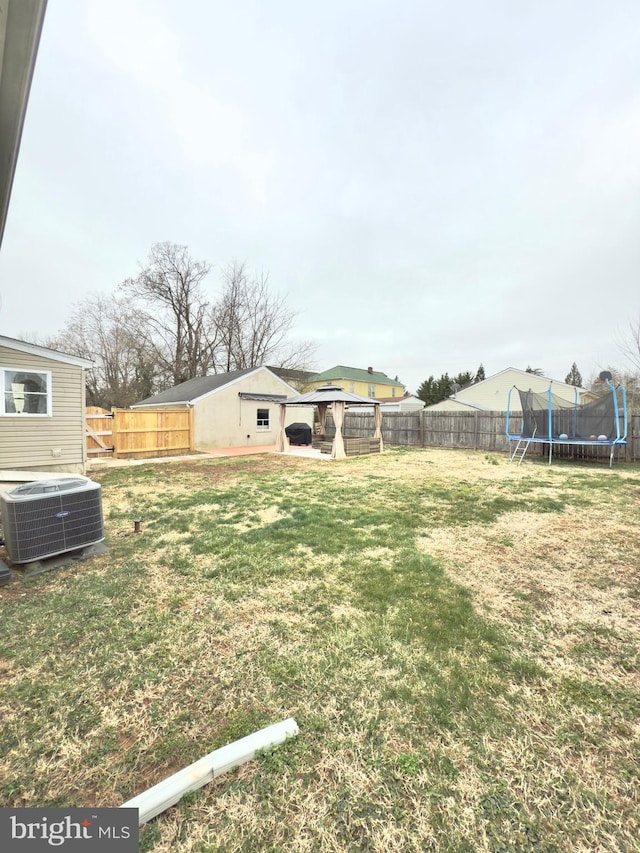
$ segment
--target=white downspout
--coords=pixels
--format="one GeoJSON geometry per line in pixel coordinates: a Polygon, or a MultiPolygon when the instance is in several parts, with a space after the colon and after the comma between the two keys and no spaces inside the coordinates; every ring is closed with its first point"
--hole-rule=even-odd
{"type": "Polygon", "coordinates": [[[290,737],[297,735],[299,730],[294,718],[288,718],[229,744],[214,751],[133,798],[120,806],[120,808],[137,808],[139,813],[139,825],[142,825],[177,803],[187,793],[198,789],[220,775],[254,758],[257,751],[269,749],[281,744],[290,737]]]}

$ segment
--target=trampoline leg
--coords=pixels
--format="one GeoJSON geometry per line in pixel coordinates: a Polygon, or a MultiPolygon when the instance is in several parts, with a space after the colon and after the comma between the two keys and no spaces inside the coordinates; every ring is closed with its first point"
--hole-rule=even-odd
{"type": "Polygon", "coordinates": [[[549,460],[548,464],[551,465],[552,463],[552,448],[553,446],[551,441],[549,444],[549,460]]]}

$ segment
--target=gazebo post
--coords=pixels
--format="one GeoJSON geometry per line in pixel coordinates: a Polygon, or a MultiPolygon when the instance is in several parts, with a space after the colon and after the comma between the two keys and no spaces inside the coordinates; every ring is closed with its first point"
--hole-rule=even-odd
{"type": "Polygon", "coordinates": [[[286,418],[286,403],[280,403],[279,420],[279,429],[276,441],[276,452],[285,452],[286,442],[285,424],[286,418]]]}

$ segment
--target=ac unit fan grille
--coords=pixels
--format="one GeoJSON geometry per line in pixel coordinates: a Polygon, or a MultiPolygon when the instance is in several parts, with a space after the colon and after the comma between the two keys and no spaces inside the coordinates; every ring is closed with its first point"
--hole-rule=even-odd
{"type": "Polygon", "coordinates": [[[5,543],[10,559],[17,563],[25,563],[79,549],[101,541],[104,537],[101,504],[100,486],[92,483],[90,488],[84,488],[75,492],[68,491],[63,493],[42,495],[29,499],[11,501],[11,493],[1,501],[5,543]]]}

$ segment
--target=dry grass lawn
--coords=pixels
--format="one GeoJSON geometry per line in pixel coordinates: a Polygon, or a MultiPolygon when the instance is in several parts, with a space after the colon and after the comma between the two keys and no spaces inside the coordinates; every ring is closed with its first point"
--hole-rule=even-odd
{"type": "Polygon", "coordinates": [[[109,554],[0,589],[0,744],[0,806],[117,805],[216,747],[291,715],[300,725],[300,736],[191,795],[141,830],[141,849],[159,851],[522,851],[640,851],[640,525],[640,472],[637,466],[508,464],[506,458],[466,452],[392,449],[383,455],[328,463],[275,455],[142,466],[100,473],[109,554]],[[133,534],[133,519],[142,517],[142,534],[133,534]]]}

